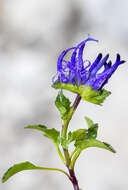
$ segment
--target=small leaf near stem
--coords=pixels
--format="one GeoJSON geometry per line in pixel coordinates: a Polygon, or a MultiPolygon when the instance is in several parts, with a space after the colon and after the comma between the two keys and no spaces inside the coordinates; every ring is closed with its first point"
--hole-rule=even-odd
{"type": "Polygon", "coordinates": [[[62,91],[62,89],[58,94],[58,95],[55,101],[55,104],[61,115],[62,120],[63,119],[66,119],[69,111],[70,109],[70,105],[71,103],[68,98],[65,97],[62,91]]]}

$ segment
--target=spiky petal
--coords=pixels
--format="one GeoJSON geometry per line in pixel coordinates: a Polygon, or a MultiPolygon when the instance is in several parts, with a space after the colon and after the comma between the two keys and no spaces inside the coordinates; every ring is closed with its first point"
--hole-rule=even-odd
{"type": "Polygon", "coordinates": [[[120,59],[120,55],[118,53],[117,55],[115,63],[114,62],[113,66],[111,60],[108,61],[109,55],[108,53],[104,58],[100,52],[92,64],[89,60],[84,61],[83,58],[83,52],[87,42],[89,41],[93,41],[98,42],[98,40],[96,40],[88,36],[88,38],[80,43],[75,47],[73,47],[63,51],[60,55],[57,62],[57,73],[52,79],[53,84],[60,82],[65,83],[70,83],[74,85],[80,86],[81,85],[88,85],[92,87],[92,89],[99,91],[108,81],[111,76],[115,72],[119,65],[125,63],[125,61],[120,59]],[[70,59],[66,60],[64,59],[67,54],[69,51],[73,51],[70,59]],[[101,72],[99,72],[102,67],[105,69],[101,72]],[[85,65],[85,62],[88,62],[88,65],[85,65]]]}

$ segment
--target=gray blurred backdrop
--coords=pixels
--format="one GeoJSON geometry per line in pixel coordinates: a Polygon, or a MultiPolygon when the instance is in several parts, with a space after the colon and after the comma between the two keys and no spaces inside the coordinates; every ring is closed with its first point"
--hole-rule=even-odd
{"type": "MultiPolygon", "coordinates": [[[[51,88],[51,78],[56,72],[56,65],[57,57],[63,49],[73,46],[86,38],[88,33],[93,37],[100,40],[98,44],[90,42],[85,51],[85,58],[94,59],[98,52],[102,52],[103,54],[110,53],[110,57],[114,62],[116,53],[120,53],[123,59],[127,60],[128,44],[128,0],[0,0],[0,129],[0,176],[12,165],[19,162],[28,160],[37,165],[65,168],[60,160],[52,143],[43,137],[39,131],[24,130],[24,127],[31,124],[44,124],[50,127],[60,128],[60,123],[59,114],[54,105],[54,100],[57,94],[56,90],[51,88]]],[[[99,134],[99,139],[109,142],[117,151],[117,155],[107,151],[93,148],[83,152],[76,164],[76,171],[80,186],[84,190],[128,190],[128,127],[128,67],[127,63],[120,67],[106,86],[108,90],[112,91],[112,95],[108,98],[102,107],[97,106],[86,102],[81,102],[71,122],[71,129],[76,129],[79,127],[87,127],[84,120],[85,115],[90,117],[96,122],[100,123],[99,134]]],[[[43,171],[28,171],[17,174],[4,184],[0,183],[0,190],[56,190],[73,189],[71,184],[66,177],[59,173],[43,171]]],[[[70,93],[64,92],[73,100],[76,97],[70,93]]]]}

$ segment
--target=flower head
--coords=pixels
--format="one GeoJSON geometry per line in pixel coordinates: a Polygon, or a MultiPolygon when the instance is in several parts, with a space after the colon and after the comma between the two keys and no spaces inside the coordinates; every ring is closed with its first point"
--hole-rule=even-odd
{"type": "Polygon", "coordinates": [[[87,87],[87,86],[93,90],[99,92],[108,81],[111,76],[115,72],[119,65],[125,63],[125,61],[121,59],[119,54],[117,54],[115,62],[112,66],[112,63],[110,59],[108,62],[109,54],[103,57],[101,53],[100,52],[93,63],[92,62],[88,60],[83,61],[83,53],[85,46],[88,41],[92,41],[97,42],[99,41],[87,36],[89,37],[85,40],[81,42],[76,46],[65,50],[62,52],[58,58],[57,65],[57,73],[52,79],[53,87],[58,88],[57,85],[58,83],[61,84],[60,88],[69,90],[78,93],[78,91],[73,89],[73,90],[69,88],[69,86],[73,88],[73,86],[78,88],[79,89],[87,87]],[[71,51],[73,51],[70,59],[66,61],[65,56],[71,51]],[[100,71],[101,68],[103,68],[101,72],[100,71]]]}
{"type": "Polygon", "coordinates": [[[108,53],[105,57],[102,57],[102,55],[100,52],[94,62],[91,64],[92,63],[88,60],[84,61],[83,58],[83,51],[85,47],[85,44],[89,41],[93,41],[98,42],[98,41],[90,37],[88,37],[88,38],[80,43],[75,47],[73,47],[63,51],[60,55],[57,62],[57,74],[53,77],[52,82],[53,80],[53,84],[60,82],[65,83],[71,83],[74,85],[88,85],[92,87],[93,89],[98,90],[102,88],[108,81],[108,80],[118,67],[119,65],[124,63],[125,62],[124,60],[120,60],[120,56],[118,53],[117,55],[115,63],[114,62],[113,66],[111,61],[108,61],[109,55],[108,53]],[[66,60],[64,59],[66,54],[73,49],[73,52],[70,60],[66,60]],[[100,73],[98,72],[103,66],[104,68],[104,70],[100,73]],[[86,61],[89,64],[85,66],[84,67],[85,64],[86,61]],[[54,80],[57,79],[56,81],[54,80]]]}

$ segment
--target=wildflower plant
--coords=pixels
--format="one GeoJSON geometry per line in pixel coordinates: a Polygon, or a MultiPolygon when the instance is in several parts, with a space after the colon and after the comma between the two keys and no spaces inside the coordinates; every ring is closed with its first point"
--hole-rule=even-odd
{"type": "Polygon", "coordinates": [[[95,147],[105,149],[113,153],[116,152],[112,146],[106,142],[102,142],[97,139],[98,128],[98,124],[93,122],[89,117],[85,117],[87,128],[81,128],[74,131],[69,131],[69,123],[81,100],[87,101],[101,106],[104,101],[111,93],[103,88],[105,84],[106,84],[118,67],[118,66],[126,62],[121,59],[119,54],[116,55],[115,63],[113,65],[109,58],[109,54],[102,56],[101,52],[97,56],[93,63],[89,60],[83,60],[83,52],[86,45],[91,41],[96,43],[98,41],[88,36],[88,38],[80,43],[76,46],[63,51],[58,58],[57,63],[57,73],[53,76],[52,81],[52,87],[59,90],[58,94],[55,101],[55,105],[60,113],[62,127],[60,127],[60,131],[54,128],[49,129],[44,125],[38,125],[28,126],[24,129],[33,129],[38,130],[42,132],[44,136],[52,140],[62,161],[68,170],[66,171],[62,169],[37,166],[28,161],[13,165],[13,166],[6,171],[2,178],[2,182],[7,181],[10,177],[19,172],[25,170],[48,170],[61,172],[66,175],[71,182],[73,186],[74,190],[80,190],[77,178],[75,172],[75,164],[81,153],[81,152],[90,147],[95,147]],[[65,96],[63,92],[65,89],[76,94],[76,100],[71,104],[70,100],[65,96]],[[65,56],[71,51],[72,52],[71,59],[65,59],[65,56]],[[74,148],[71,152],[70,146],[73,142],[74,148]]]}

